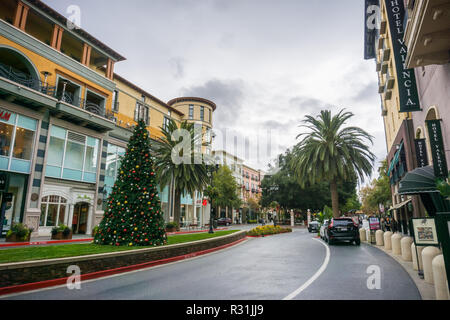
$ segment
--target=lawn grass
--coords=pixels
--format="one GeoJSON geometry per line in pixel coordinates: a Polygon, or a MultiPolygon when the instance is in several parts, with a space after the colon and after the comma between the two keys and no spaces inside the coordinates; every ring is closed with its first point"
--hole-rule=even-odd
{"type": "MultiPolygon", "coordinates": [[[[122,246],[118,247],[112,246],[106,246],[91,244],[69,244],[65,245],[53,245],[36,247],[16,248],[0,250],[0,263],[8,263],[26,261],[60,258],[104,253],[125,251],[129,250],[144,249],[148,247],[128,247],[122,246]]],[[[217,237],[231,234],[240,230],[229,230],[227,231],[217,231],[213,234],[206,233],[202,233],[168,236],[168,245],[195,241],[217,237]]]]}

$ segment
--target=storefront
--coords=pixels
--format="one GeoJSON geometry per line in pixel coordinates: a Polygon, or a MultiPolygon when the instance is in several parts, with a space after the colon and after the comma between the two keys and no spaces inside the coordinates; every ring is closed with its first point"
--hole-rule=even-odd
{"type": "MultiPolygon", "coordinates": [[[[100,155],[101,137],[93,132],[81,132],[73,130],[71,126],[67,126],[62,122],[56,122],[50,126],[45,171],[45,180],[41,196],[39,227],[39,236],[49,236],[52,228],[63,224],[72,228],[73,234],[91,234],[94,223],[100,163],[101,159],[100,155]]],[[[110,166],[111,175],[115,173],[110,166]]],[[[114,166],[116,162],[113,161],[109,164],[114,166]]],[[[116,154],[119,152],[115,148],[116,154]]]]}
{"type": "Polygon", "coordinates": [[[6,109],[0,107],[0,171],[5,178],[5,188],[3,194],[3,199],[8,198],[2,213],[3,219],[3,235],[10,229],[12,223],[18,223],[23,222],[26,197],[29,178],[32,171],[32,157],[36,142],[36,133],[38,125],[38,120],[22,114],[12,112],[6,109]]]}

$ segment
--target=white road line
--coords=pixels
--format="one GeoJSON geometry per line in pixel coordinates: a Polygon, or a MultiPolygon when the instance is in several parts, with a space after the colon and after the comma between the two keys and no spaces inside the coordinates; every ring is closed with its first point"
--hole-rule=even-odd
{"type": "Polygon", "coordinates": [[[320,277],[320,276],[326,269],[330,260],[330,250],[327,244],[317,239],[313,238],[313,240],[315,240],[319,242],[326,247],[326,257],[323,264],[322,265],[318,271],[305,283],[299,288],[284,298],[283,300],[291,300],[293,299],[312,284],[316,279],[320,277]]]}

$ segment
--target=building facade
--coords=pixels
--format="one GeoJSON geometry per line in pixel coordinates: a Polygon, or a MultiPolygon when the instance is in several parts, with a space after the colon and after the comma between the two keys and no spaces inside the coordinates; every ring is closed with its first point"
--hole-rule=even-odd
{"type": "MultiPolygon", "coordinates": [[[[66,18],[39,0],[20,1],[12,0],[2,0],[0,4],[0,173],[7,181],[3,195],[8,194],[12,200],[7,203],[4,214],[4,232],[10,228],[12,223],[22,222],[35,230],[34,235],[49,235],[53,227],[63,223],[71,227],[74,233],[91,234],[92,228],[100,222],[103,216],[106,198],[114,184],[120,164],[120,156],[126,152],[127,143],[137,119],[144,119],[147,123],[151,138],[156,139],[161,136],[161,129],[169,118],[179,122],[186,118],[182,110],[160,100],[114,73],[114,65],[126,59],[82,29],[71,27],[66,18]]],[[[166,187],[161,193],[163,212],[168,212],[169,191],[166,187]]],[[[206,111],[207,120],[205,127],[212,128],[212,112],[206,111]]],[[[194,205],[194,199],[185,199],[190,205],[194,205]]]]}
{"type": "MultiPolygon", "coordinates": [[[[244,193],[242,188],[243,182],[243,169],[244,161],[238,157],[226,151],[222,150],[215,150],[212,152],[213,158],[215,163],[221,165],[227,165],[230,169],[235,180],[239,188],[238,192],[241,200],[244,201],[244,193]]],[[[242,215],[241,208],[219,208],[219,217],[228,217],[232,219],[232,221],[241,221],[242,215]]]]}
{"type": "MultiPolygon", "coordinates": [[[[391,181],[393,205],[390,212],[399,223],[399,231],[409,235],[409,219],[413,217],[423,217],[427,212],[420,196],[406,196],[398,194],[400,181],[408,173],[419,167],[431,166],[439,162],[446,179],[448,175],[448,142],[450,131],[448,131],[448,116],[450,80],[449,55],[450,46],[448,32],[450,25],[449,7],[450,1],[426,1],[381,0],[379,1],[366,1],[366,10],[370,11],[369,5],[378,5],[380,9],[380,25],[375,32],[373,44],[379,83],[379,92],[381,96],[382,114],[385,128],[389,170],[388,173],[391,181]],[[431,135],[443,141],[442,154],[435,154],[431,135]]],[[[372,39],[367,34],[371,32],[366,28],[366,39],[372,39]]],[[[373,58],[369,55],[365,58],[373,58]]]]}

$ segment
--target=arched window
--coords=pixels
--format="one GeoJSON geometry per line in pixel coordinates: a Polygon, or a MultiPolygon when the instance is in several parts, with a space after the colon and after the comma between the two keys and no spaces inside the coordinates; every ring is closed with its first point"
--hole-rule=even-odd
{"type": "Polygon", "coordinates": [[[41,206],[40,227],[53,227],[58,225],[63,224],[67,225],[67,207],[68,207],[66,199],[60,196],[54,195],[50,196],[42,197],[41,206]]]}

